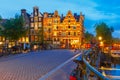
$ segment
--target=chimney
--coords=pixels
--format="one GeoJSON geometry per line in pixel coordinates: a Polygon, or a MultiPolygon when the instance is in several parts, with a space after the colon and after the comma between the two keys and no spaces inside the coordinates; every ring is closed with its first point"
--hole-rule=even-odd
{"type": "Polygon", "coordinates": [[[26,9],[21,9],[21,13],[26,13],[26,9]]]}
{"type": "Polygon", "coordinates": [[[21,15],[24,16],[25,16],[26,12],[26,9],[21,9],[21,15]]]}

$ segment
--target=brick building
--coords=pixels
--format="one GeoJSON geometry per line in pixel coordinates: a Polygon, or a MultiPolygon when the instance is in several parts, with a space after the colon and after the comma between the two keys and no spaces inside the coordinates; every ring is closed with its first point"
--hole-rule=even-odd
{"type": "Polygon", "coordinates": [[[55,48],[80,48],[81,45],[83,41],[84,37],[84,16],[81,12],[80,15],[75,14],[77,13],[72,14],[71,10],[70,12],[69,10],[66,15],[67,16],[59,15],[58,11],[56,11],[53,13],[44,12],[43,15],[40,11],[39,13],[39,9],[38,7],[34,7],[33,9],[33,13],[31,14],[29,18],[25,18],[25,20],[29,20],[30,21],[25,21],[30,25],[29,30],[29,42],[37,45],[42,44],[46,44],[51,46],[55,48]]]}

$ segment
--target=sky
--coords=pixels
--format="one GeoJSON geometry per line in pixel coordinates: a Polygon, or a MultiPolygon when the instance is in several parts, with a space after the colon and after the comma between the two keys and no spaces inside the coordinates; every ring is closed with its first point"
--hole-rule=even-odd
{"type": "Polygon", "coordinates": [[[58,10],[59,14],[64,14],[64,17],[67,14],[68,10],[71,10],[73,14],[76,13],[80,14],[81,11],[85,16],[85,21],[84,26],[85,24],[85,30],[91,33],[95,34],[95,29],[94,25],[97,23],[104,22],[109,26],[112,26],[114,29],[113,36],[115,37],[119,37],[120,39],[120,4],[119,6],[120,0],[9,0],[11,1],[5,0],[0,0],[1,4],[0,5],[0,14],[2,17],[3,18],[11,18],[15,16],[15,14],[20,14],[20,10],[22,9],[26,9],[29,14],[31,14],[34,6],[38,6],[41,13],[45,12],[49,12],[53,13],[56,10],[58,10]]]}

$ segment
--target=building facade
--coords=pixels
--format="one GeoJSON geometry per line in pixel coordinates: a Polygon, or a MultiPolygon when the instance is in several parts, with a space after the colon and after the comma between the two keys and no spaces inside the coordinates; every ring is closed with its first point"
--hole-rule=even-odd
{"type": "Polygon", "coordinates": [[[39,12],[39,8],[37,7],[33,7],[33,12],[30,17],[30,22],[29,35],[30,35],[29,39],[30,43],[37,46],[38,48],[38,44],[39,45],[43,44],[43,15],[39,12]]]}
{"type": "Polygon", "coordinates": [[[71,11],[68,11],[67,15],[65,16],[60,16],[58,13],[58,11],[56,11],[52,14],[53,13],[49,14],[51,13],[44,13],[43,24],[44,34],[43,32],[44,36],[44,40],[47,42],[48,42],[54,46],[54,48],[80,48],[81,45],[84,37],[84,14],[83,16],[81,12],[80,15],[75,14],[73,15],[71,11]]]}
{"type": "Polygon", "coordinates": [[[72,12],[70,11],[67,12],[66,16],[61,15],[61,17],[58,12],[59,11],[56,11],[53,13],[44,12],[43,14],[39,12],[39,8],[38,7],[34,7],[33,9],[33,13],[31,14],[29,20],[30,18],[29,22],[27,21],[29,24],[30,25],[29,30],[29,43],[38,45],[42,44],[46,44],[52,46],[54,48],[80,48],[81,45],[83,41],[84,37],[84,16],[81,12],[80,15],[75,14],[77,13],[72,14],[72,12]]]}

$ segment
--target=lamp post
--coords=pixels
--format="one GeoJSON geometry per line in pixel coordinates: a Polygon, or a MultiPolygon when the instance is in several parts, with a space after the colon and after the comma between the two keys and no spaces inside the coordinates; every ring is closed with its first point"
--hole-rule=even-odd
{"type": "Polygon", "coordinates": [[[100,35],[98,38],[101,42],[102,38],[100,35]]]}
{"type": "Polygon", "coordinates": [[[101,46],[101,51],[103,51],[103,47],[104,43],[103,44],[102,38],[103,37],[99,36],[98,39],[100,41],[99,44],[100,48],[101,46]]]}

